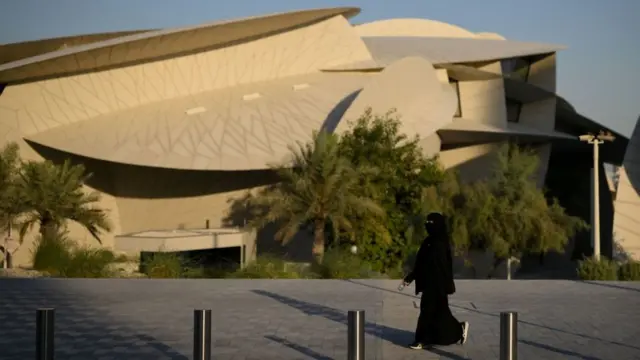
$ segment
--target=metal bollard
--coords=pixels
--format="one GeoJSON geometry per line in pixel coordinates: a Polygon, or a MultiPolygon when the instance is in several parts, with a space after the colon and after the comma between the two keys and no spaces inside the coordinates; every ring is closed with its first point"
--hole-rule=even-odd
{"type": "Polygon", "coordinates": [[[193,360],[211,360],[211,332],[212,328],[211,319],[211,310],[194,310],[194,341],[193,360]]]}
{"type": "Polygon", "coordinates": [[[36,313],[36,360],[54,360],[54,332],[55,310],[52,308],[44,308],[42,309],[38,309],[36,313]]]}
{"type": "Polygon", "coordinates": [[[348,311],[348,360],[364,360],[365,358],[365,319],[365,310],[354,310],[352,311],[348,311]]]}
{"type": "Polygon", "coordinates": [[[517,360],[517,351],[518,337],[517,333],[518,315],[516,312],[500,312],[500,360],[517,360]]]}

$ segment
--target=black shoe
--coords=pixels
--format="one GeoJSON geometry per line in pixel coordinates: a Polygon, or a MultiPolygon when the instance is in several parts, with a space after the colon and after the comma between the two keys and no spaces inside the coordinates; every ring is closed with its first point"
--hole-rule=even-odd
{"type": "Polygon", "coordinates": [[[461,323],[462,329],[462,336],[460,340],[460,345],[464,345],[466,343],[468,336],[469,326],[469,322],[465,322],[467,321],[461,323]]]}

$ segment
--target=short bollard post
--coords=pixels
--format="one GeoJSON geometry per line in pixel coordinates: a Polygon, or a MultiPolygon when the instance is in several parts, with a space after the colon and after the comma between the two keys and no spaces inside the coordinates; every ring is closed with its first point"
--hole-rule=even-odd
{"type": "Polygon", "coordinates": [[[517,360],[517,349],[518,337],[517,333],[518,315],[516,312],[500,312],[500,360],[517,360]]]}
{"type": "Polygon", "coordinates": [[[52,308],[44,308],[42,309],[38,309],[36,313],[36,360],[54,360],[54,330],[55,310],[52,308]]]}
{"type": "Polygon", "coordinates": [[[365,310],[354,310],[352,311],[348,311],[348,360],[364,360],[365,358],[365,310]]]}
{"type": "Polygon", "coordinates": [[[194,310],[194,343],[193,360],[211,360],[211,331],[212,327],[211,320],[211,310],[194,310]]]}

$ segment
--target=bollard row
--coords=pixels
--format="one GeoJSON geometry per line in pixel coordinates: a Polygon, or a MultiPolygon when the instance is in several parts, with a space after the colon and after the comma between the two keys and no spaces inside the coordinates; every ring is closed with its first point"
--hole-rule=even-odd
{"type": "MultiPolygon", "coordinates": [[[[37,309],[36,320],[36,360],[54,360],[54,334],[55,310],[51,308],[37,309]]],[[[211,360],[212,329],[211,310],[194,310],[194,321],[193,360],[211,360]]],[[[350,310],[348,314],[348,343],[347,360],[365,360],[365,310],[350,310]]],[[[500,360],[517,360],[517,347],[518,339],[517,332],[518,314],[514,312],[501,312],[500,317],[500,360]]]]}

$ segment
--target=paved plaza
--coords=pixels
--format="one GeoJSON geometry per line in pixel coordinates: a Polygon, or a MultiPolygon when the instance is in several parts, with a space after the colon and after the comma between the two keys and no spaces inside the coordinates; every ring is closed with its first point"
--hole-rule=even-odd
{"type": "Polygon", "coordinates": [[[499,312],[511,310],[519,312],[519,359],[544,359],[623,360],[640,359],[640,283],[585,283],[569,281],[538,281],[466,280],[457,282],[458,291],[450,301],[458,319],[472,322],[468,344],[421,351],[408,350],[404,346],[411,341],[417,313],[413,305],[412,286],[401,293],[396,291],[397,281],[357,280],[136,280],[106,279],[95,280],[35,279],[0,279],[0,360],[22,360],[34,358],[35,328],[35,310],[40,307],[54,307],[56,311],[56,359],[101,360],[192,359],[193,309],[213,309],[213,358],[217,360],[320,359],[346,359],[346,312],[350,309],[364,309],[366,313],[366,343],[367,359],[498,359],[499,329],[499,312]]]}

